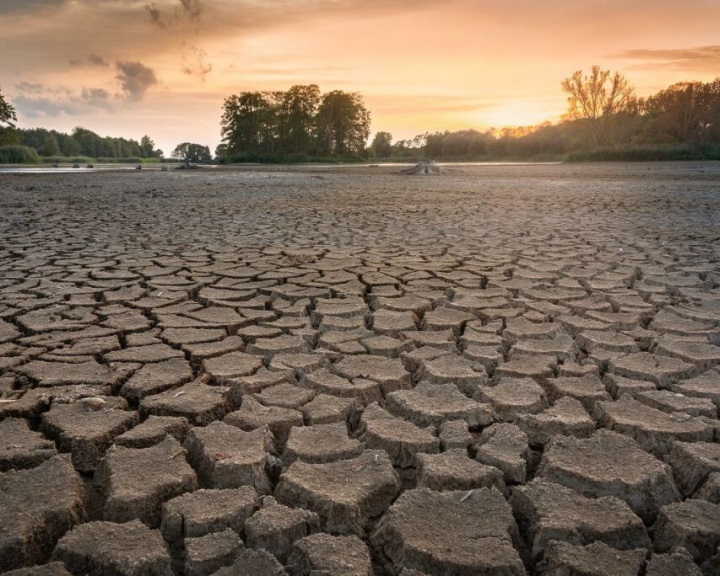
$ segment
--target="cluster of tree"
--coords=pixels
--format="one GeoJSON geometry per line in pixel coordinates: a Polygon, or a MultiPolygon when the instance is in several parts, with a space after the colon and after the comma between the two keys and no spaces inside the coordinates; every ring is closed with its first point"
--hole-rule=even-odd
{"type": "Polygon", "coordinates": [[[363,154],[369,137],[370,115],[364,105],[362,95],[335,90],[322,95],[318,85],[294,85],[288,91],[242,92],[225,99],[221,123],[222,143],[215,152],[219,159],[240,159],[254,154],[280,159],[295,156],[333,156],[344,157],[363,154]]]}
{"type": "Polygon", "coordinates": [[[426,158],[459,160],[494,158],[543,158],[573,156],[578,158],[623,159],[720,158],[720,78],[708,83],[696,82],[677,83],[654,95],[644,98],[637,97],[629,81],[621,74],[593,66],[588,75],[579,70],[560,84],[568,99],[568,109],[561,122],[554,124],[548,122],[535,126],[482,131],[470,130],[438,132],[392,143],[392,136],[386,132],[376,133],[369,152],[377,158],[426,158]]]}
{"type": "Polygon", "coordinates": [[[23,129],[16,128],[14,123],[17,119],[15,108],[6,101],[0,92],[0,146],[20,146],[25,147],[44,157],[77,157],[82,156],[94,158],[163,158],[163,150],[156,149],[153,140],[147,135],[142,138],[140,142],[131,139],[107,137],[102,137],[95,133],[79,126],[70,134],[41,128],[23,129]]]}
{"type": "Polygon", "coordinates": [[[162,158],[163,152],[155,147],[153,140],[148,136],[144,136],[140,142],[131,139],[110,137],[102,137],[91,131],[81,127],[76,127],[71,135],[41,128],[25,129],[14,129],[12,136],[15,142],[10,142],[34,148],[43,157],[73,157],[82,156],[94,158],[162,158]]]}
{"type": "Polygon", "coordinates": [[[185,142],[178,145],[171,154],[171,158],[184,161],[186,164],[195,163],[209,163],[214,161],[209,148],[210,147],[194,143],[185,142]]]}

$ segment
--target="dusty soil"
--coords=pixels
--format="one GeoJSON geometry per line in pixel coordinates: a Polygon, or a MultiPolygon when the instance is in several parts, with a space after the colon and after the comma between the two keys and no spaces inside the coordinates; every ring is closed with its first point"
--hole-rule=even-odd
{"type": "Polygon", "coordinates": [[[0,175],[0,572],[21,569],[18,574],[517,574],[717,574],[720,562],[720,164],[465,166],[440,175],[404,176],[398,167],[300,167],[0,175]]]}

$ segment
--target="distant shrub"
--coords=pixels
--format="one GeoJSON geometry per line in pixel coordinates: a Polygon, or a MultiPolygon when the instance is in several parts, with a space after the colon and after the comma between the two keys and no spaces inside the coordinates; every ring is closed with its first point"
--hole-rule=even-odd
{"type": "Polygon", "coordinates": [[[271,153],[260,153],[252,151],[246,151],[232,154],[221,159],[221,164],[246,163],[281,163],[280,157],[271,153]]]}
{"type": "Polygon", "coordinates": [[[368,158],[359,156],[347,156],[342,158],[342,162],[349,163],[363,163],[368,162],[368,158]]]}
{"type": "Polygon", "coordinates": [[[285,163],[296,164],[303,163],[307,163],[311,161],[311,158],[307,154],[303,153],[292,153],[284,156],[283,160],[285,163]]]}
{"type": "Polygon", "coordinates": [[[548,153],[539,153],[531,156],[528,160],[532,162],[557,162],[562,161],[563,155],[560,154],[547,152],[548,153]]]}
{"type": "Polygon", "coordinates": [[[39,163],[41,160],[35,149],[27,146],[19,145],[6,145],[4,146],[0,146],[0,164],[30,164],[39,163]]]}
{"type": "Polygon", "coordinates": [[[702,148],[702,152],[706,160],[720,160],[720,143],[715,143],[713,144],[707,145],[702,148]]]}

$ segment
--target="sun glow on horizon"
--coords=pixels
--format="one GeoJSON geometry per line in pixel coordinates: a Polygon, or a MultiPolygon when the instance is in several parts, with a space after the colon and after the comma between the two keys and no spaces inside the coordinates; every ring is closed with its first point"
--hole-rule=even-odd
{"type": "Polygon", "coordinates": [[[535,126],[547,122],[557,122],[562,112],[562,108],[557,106],[554,107],[544,101],[517,100],[505,102],[491,108],[479,111],[472,117],[476,123],[498,129],[535,126]]]}

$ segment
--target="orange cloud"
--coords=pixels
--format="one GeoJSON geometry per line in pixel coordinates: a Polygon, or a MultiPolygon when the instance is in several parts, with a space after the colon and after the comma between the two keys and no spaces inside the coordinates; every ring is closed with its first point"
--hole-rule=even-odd
{"type": "Polygon", "coordinates": [[[712,45],[690,48],[668,49],[640,49],[626,50],[618,54],[618,58],[636,62],[631,66],[635,69],[653,69],[670,67],[684,71],[693,72],[709,73],[720,75],[720,45],[712,45]]]}

